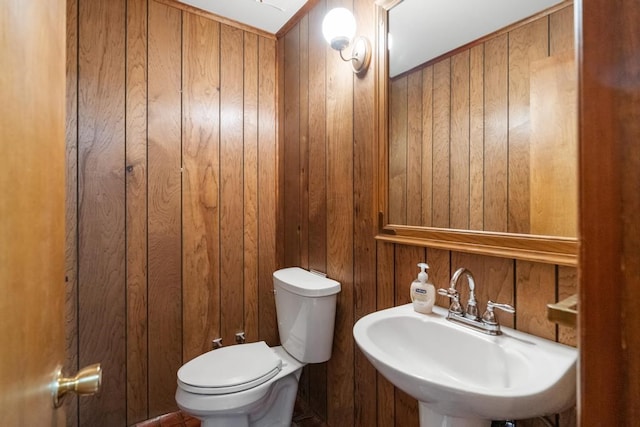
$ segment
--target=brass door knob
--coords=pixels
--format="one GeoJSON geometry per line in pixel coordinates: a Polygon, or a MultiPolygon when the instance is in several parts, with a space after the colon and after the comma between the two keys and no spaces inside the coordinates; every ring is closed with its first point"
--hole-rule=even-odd
{"type": "Polygon", "coordinates": [[[92,395],[99,391],[102,379],[102,372],[100,364],[98,363],[86,367],[82,369],[73,377],[67,378],[63,377],[60,369],[58,370],[53,387],[53,393],[54,407],[58,407],[62,404],[62,400],[67,392],[73,392],[79,395],[92,395]]]}

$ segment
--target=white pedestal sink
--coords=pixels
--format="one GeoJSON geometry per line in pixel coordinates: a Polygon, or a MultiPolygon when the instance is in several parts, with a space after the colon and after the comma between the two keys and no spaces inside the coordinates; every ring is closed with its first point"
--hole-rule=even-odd
{"type": "Polygon", "coordinates": [[[435,306],[433,314],[425,315],[414,312],[411,303],[372,313],[360,319],[354,326],[353,333],[357,344],[375,368],[393,384],[418,400],[420,404],[420,425],[424,427],[479,427],[490,426],[492,420],[513,420],[531,418],[560,412],[569,408],[575,403],[577,349],[508,328],[502,328],[502,336],[489,336],[446,320],[447,310],[435,306]]]}

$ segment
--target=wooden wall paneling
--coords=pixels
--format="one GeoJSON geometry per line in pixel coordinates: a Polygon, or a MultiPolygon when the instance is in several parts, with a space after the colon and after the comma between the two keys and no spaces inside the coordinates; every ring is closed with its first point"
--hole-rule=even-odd
{"type": "Polygon", "coordinates": [[[127,275],[126,281],[127,321],[127,425],[147,419],[148,413],[148,361],[147,286],[148,282],[147,269],[147,72],[147,0],[128,0],[126,31],[127,41],[126,56],[126,91],[126,225],[127,275]]]}
{"type": "Polygon", "coordinates": [[[278,181],[277,173],[276,96],[276,41],[259,37],[258,44],[259,64],[258,89],[258,186],[260,190],[258,194],[258,232],[259,236],[258,249],[259,295],[259,340],[265,340],[270,346],[278,344],[278,337],[273,290],[273,272],[277,269],[276,250],[276,227],[277,223],[276,214],[276,193],[278,181]]]}
{"type": "MultiPolygon", "coordinates": [[[[411,302],[410,291],[410,285],[417,277],[419,270],[416,264],[426,261],[426,250],[422,247],[395,245],[395,306],[405,304],[411,302]]],[[[396,410],[395,419],[395,426],[401,427],[418,426],[419,422],[418,408],[418,404],[417,400],[399,389],[395,390],[395,406],[396,410]]]]}
{"type": "Polygon", "coordinates": [[[212,340],[220,336],[220,218],[219,199],[220,181],[219,142],[220,66],[220,24],[192,14],[184,14],[183,21],[182,101],[183,105],[182,178],[182,248],[183,275],[182,279],[183,313],[183,360],[188,361],[212,348],[212,340]]]}
{"type": "Polygon", "coordinates": [[[422,109],[423,113],[422,134],[422,158],[421,163],[422,167],[420,172],[422,193],[421,208],[422,214],[421,225],[430,226],[433,224],[433,188],[434,182],[432,178],[433,162],[433,96],[434,92],[433,87],[433,65],[422,69],[422,109]]]}
{"type": "Polygon", "coordinates": [[[556,325],[546,319],[546,305],[555,302],[556,286],[556,265],[546,264],[515,260],[515,289],[516,329],[554,341],[556,337],[556,325]]]}
{"type": "Polygon", "coordinates": [[[405,224],[407,207],[407,150],[408,84],[407,75],[397,79],[392,80],[389,86],[389,102],[391,110],[395,112],[389,119],[389,181],[388,196],[389,202],[388,207],[389,223],[405,224]]]}
{"type": "Polygon", "coordinates": [[[221,142],[220,151],[220,195],[221,207],[220,225],[221,239],[220,243],[221,293],[221,328],[223,343],[230,344],[235,343],[235,333],[242,331],[244,326],[243,293],[243,258],[244,254],[243,243],[243,192],[243,103],[243,31],[222,24],[221,29],[221,43],[225,50],[221,57],[220,81],[221,85],[220,138],[221,142]]]}
{"type": "Polygon", "coordinates": [[[299,235],[301,248],[300,253],[300,266],[306,269],[309,269],[309,182],[308,169],[310,161],[309,154],[309,36],[309,21],[308,16],[304,16],[299,23],[299,71],[300,75],[299,84],[299,136],[298,134],[300,157],[299,173],[300,187],[300,212],[301,218],[299,235]]]}
{"type": "MultiPolygon", "coordinates": [[[[377,268],[376,303],[377,311],[395,306],[395,245],[387,242],[377,241],[376,247],[377,249],[377,268]]],[[[395,387],[387,380],[378,372],[377,379],[377,426],[391,426],[395,425],[395,387]]]]}
{"type": "Polygon", "coordinates": [[[181,43],[181,11],[154,2],[149,2],[148,111],[148,300],[149,418],[177,409],[174,398],[177,369],[182,365],[182,336],[181,197],[181,43]]]}
{"type": "Polygon", "coordinates": [[[244,255],[243,259],[244,277],[244,326],[246,342],[254,342],[258,340],[258,221],[258,116],[258,36],[245,31],[244,36],[244,152],[243,160],[244,176],[244,255]]]}
{"type": "Polygon", "coordinates": [[[549,41],[548,36],[548,19],[545,17],[515,29],[508,34],[508,77],[509,81],[508,94],[508,126],[509,130],[508,139],[508,232],[528,234],[530,232],[529,215],[529,178],[530,164],[529,157],[531,128],[529,95],[530,91],[530,62],[545,58],[548,54],[549,41]]]}
{"type": "MultiPolygon", "coordinates": [[[[351,331],[354,319],[353,300],[353,244],[353,208],[354,204],[353,185],[354,181],[353,170],[353,85],[354,75],[350,67],[337,54],[327,55],[327,84],[326,88],[327,140],[327,275],[341,283],[342,288],[339,294],[336,316],[333,355],[327,366],[328,407],[327,412],[327,424],[337,427],[344,426],[353,426],[354,422],[354,343],[351,331]]],[[[328,1],[327,8],[350,5],[346,2],[337,0],[328,1]]]]}
{"type": "Polygon", "coordinates": [[[486,231],[507,231],[507,214],[508,210],[507,201],[508,143],[508,35],[504,34],[486,42],[485,47],[485,67],[484,71],[485,81],[485,147],[484,208],[484,223],[486,231]]]}
{"type": "Polygon", "coordinates": [[[421,174],[422,164],[422,128],[423,120],[422,103],[423,99],[422,92],[422,72],[418,71],[407,76],[407,120],[406,167],[406,223],[410,225],[421,225],[422,217],[422,179],[421,174]]]}
{"type": "MultiPolygon", "coordinates": [[[[67,0],[66,7],[66,86],[65,160],[66,164],[65,189],[65,282],[66,286],[65,303],[65,362],[63,368],[64,373],[75,372],[79,369],[78,362],[78,192],[78,20],[78,0],[67,0]]],[[[67,416],[66,427],[76,427],[78,423],[78,399],[76,395],[67,397],[64,402],[64,409],[67,416]]]]}
{"type": "Polygon", "coordinates": [[[474,230],[484,230],[484,224],[484,43],[470,49],[469,65],[470,69],[469,82],[469,155],[470,159],[469,168],[469,229],[474,230]]]}
{"type": "Polygon", "coordinates": [[[124,176],[125,108],[125,37],[121,30],[125,25],[125,1],[105,1],[79,2],[78,91],[78,201],[79,207],[78,228],[79,262],[78,278],[79,366],[100,362],[105,373],[100,394],[79,402],[79,425],[124,425],[126,421],[126,397],[125,248],[125,180],[124,176]]]}
{"type": "Polygon", "coordinates": [[[470,214],[470,114],[470,53],[468,49],[451,57],[451,109],[450,130],[451,134],[450,143],[450,162],[451,166],[450,175],[450,227],[458,229],[468,229],[470,214]]]}
{"type": "Polygon", "coordinates": [[[449,57],[433,65],[433,68],[433,146],[433,161],[431,173],[431,178],[433,182],[433,199],[432,204],[433,214],[433,221],[432,226],[437,227],[449,228],[450,224],[450,165],[449,161],[450,153],[450,130],[451,108],[451,61],[449,57]]]}
{"type": "MultiPolygon", "coordinates": [[[[308,262],[309,268],[323,272],[327,271],[327,223],[326,152],[326,106],[325,102],[326,90],[326,42],[322,36],[321,29],[326,7],[323,1],[309,13],[308,32],[308,81],[308,160],[307,164],[308,188],[308,262]]],[[[327,418],[327,375],[326,363],[321,364],[310,364],[307,370],[310,385],[308,397],[311,409],[323,419],[327,418]]]]}
{"type": "Polygon", "coordinates": [[[570,5],[554,13],[549,16],[549,55],[552,56],[565,51],[575,51],[574,11],[574,5],[570,5]]]}
{"type": "MultiPolygon", "coordinates": [[[[376,310],[376,243],[373,237],[377,231],[377,208],[375,204],[376,176],[374,166],[377,161],[377,146],[371,142],[375,140],[375,129],[371,119],[375,114],[374,86],[375,84],[374,73],[371,71],[354,80],[354,92],[353,96],[354,108],[354,208],[354,322],[363,316],[376,310]]],[[[354,399],[355,413],[354,426],[366,427],[376,425],[377,417],[376,369],[356,347],[354,366],[354,399]]],[[[357,26],[359,33],[365,35],[372,41],[375,37],[375,10],[371,6],[370,0],[355,0],[354,5],[354,13],[357,18],[357,26]]]]}
{"type": "Polygon", "coordinates": [[[300,209],[301,205],[300,170],[300,150],[299,146],[300,124],[300,55],[300,28],[298,24],[284,36],[284,78],[287,83],[284,89],[284,170],[284,205],[282,214],[284,218],[284,232],[285,266],[295,266],[300,265],[301,255],[300,231],[302,219],[300,209]]]}

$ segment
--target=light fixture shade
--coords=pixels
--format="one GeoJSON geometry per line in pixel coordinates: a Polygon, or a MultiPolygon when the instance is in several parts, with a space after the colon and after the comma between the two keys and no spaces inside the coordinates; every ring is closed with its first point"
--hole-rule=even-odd
{"type": "Polygon", "coordinates": [[[323,35],[332,48],[338,50],[342,50],[348,45],[355,35],[356,31],[356,22],[352,13],[347,8],[335,8],[328,12],[323,21],[322,28],[323,35]]]}

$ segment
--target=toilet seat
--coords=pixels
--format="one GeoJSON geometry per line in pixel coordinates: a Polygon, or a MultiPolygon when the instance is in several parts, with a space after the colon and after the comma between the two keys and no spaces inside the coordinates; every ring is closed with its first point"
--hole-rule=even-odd
{"type": "Polygon", "coordinates": [[[224,347],[201,355],[183,365],[178,371],[178,381],[180,388],[191,393],[211,395],[227,394],[246,390],[262,384],[277,375],[282,367],[282,361],[277,354],[262,341],[251,343],[224,347]]]}

